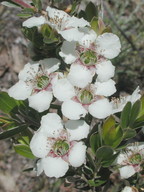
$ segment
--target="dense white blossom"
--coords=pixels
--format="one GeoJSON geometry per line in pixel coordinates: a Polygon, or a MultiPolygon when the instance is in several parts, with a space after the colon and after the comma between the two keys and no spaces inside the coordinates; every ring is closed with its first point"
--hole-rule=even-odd
{"type": "Polygon", "coordinates": [[[67,172],[70,165],[74,167],[78,167],[82,165],[85,161],[86,155],[86,147],[82,141],[79,141],[82,139],[87,137],[89,132],[89,126],[85,121],[81,120],[74,121],[70,120],[65,123],[63,128],[63,125],[61,119],[57,114],[53,113],[48,113],[47,115],[43,116],[41,122],[41,126],[38,131],[34,134],[30,143],[30,147],[32,151],[32,152],[36,157],[41,158],[38,162],[37,165],[37,175],[41,174],[44,171],[46,175],[50,177],[54,177],[58,178],[64,176],[66,172],[67,172]]]}

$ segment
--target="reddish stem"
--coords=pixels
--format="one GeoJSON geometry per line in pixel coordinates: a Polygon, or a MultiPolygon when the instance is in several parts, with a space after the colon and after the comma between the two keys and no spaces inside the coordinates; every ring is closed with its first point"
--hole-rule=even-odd
{"type": "Polygon", "coordinates": [[[19,5],[20,5],[25,8],[34,8],[34,7],[26,3],[21,0],[10,0],[19,5]]]}

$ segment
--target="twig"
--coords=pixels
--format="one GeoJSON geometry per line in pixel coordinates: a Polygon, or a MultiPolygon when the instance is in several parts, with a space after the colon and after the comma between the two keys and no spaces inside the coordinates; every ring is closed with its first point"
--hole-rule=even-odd
{"type": "Polygon", "coordinates": [[[113,13],[112,15],[112,11],[110,11],[108,6],[106,2],[103,2],[103,5],[110,18],[113,22],[117,28],[128,42],[131,46],[133,50],[137,50],[136,46],[134,44],[131,40],[126,34],[120,27],[117,23],[115,19],[114,18],[113,13]]]}

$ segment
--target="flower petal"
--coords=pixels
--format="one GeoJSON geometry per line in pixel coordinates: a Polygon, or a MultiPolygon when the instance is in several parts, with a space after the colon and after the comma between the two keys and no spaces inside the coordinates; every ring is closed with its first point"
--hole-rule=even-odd
{"type": "Polygon", "coordinates": [[[32,79],[36,76],[37,73],[39,68],[39,63],[33,64],[28,63],[24,66],[23,70],[21,70],[18,76],[20,80],[27,81],[31,80],[32,79]]]}
{"type": "Polygon", "coordinates": [[[93,76],[90,70],[87,69],[87,67],[77,64],[72,64],[70,70],[70,71],[67,77],[70,82],[75,86],[82,88],[86,87],[89,84],[87,83],[91,83],[93,76]]]}
{"type": "Polygon", "coordinates": [[[53,93],[56,98],[60,101],[64,101],[70,99],[74,96],[75,96],[75,90],[74,88],[66,78],[64,78],[59,80],[54,84],[53,89],[53,93]]]}
{"type": "Polygon", "coordinates": [[[67,161],[66,163],[63,159],[59,158],[47,157],[43,159],[42,160],[43,167],[45,174],[49,177],[53,177],[58,178],[64,176],[67,171],[69,167],[67,161]]]}
{"type": "Polygon", "coordinates": [[[29,106],[38,111],[38,112],[42,112],[48,109],[52,100],[53,97],[51,92],[47,91],[41,91],[33,95],[28,98],[29,102],[29,106]]]}
{"type": "Polygon", "coordinates": [[[76,42],[72,42],[64,41],[62,45],[61,50],[59,53],[60,56],[64,59],[65,63],[70,64],[74,62],[78,57],[76,53],[76,49],[75,51],[76,47],[76,42]]]}
{"type": "Polygon", "coordinates": [[[70,141],[75,140],[80,140],[84,138],[88,138],[86,137],[88,136],[90,127],[89,126],[85,121],[81,120],[77,120],[73,121],[74,120],[70,120],[66,122],[65,126],[67,130],[70,135],[70,141]]]}
{"type": "Polygon", "coordinates": [[[43,131],[47,136],[52,137],[58,137],[60,132],[63,130],[63,127],[61,119],[56,113],[48,113],[48,114],[42,117],[41,124],[41,131],[43,131]]]}
{"type": "Polygon", "coordinates": [[[134,192],[132,187],[127,186],[125,187],[124,188],[121,192],[134,192]]]}
{"type": "Polygon", "coordinates": [[[81,39],[83,37],[84,33],[83,31],[78,29],[79,28],[69,28],[71,29],[66,29],[62,31],[58,31],[58,32],[65,40],[70,41],[79,41],[79,39],[81,39]]]}
{"type": "Polygon", "coordinates": [[[129,166],[125,166],[121,168],[119,168],[121,178],[124,179],[126,179],[130,177],[136,173],[136,171],[135,171],[133,166],[127,165],[129,166]]]}
{"type": "Polygon", "coordinates": [[[64,116],[72,120],[76,120],[80,119],[80,118],[85,116],[87,112],[81,104],[71,100],[66,100],[68,101],[64,101],[64,103],[62,105],[62,112],[64,116]]]}
{"type": "Polygon", "coordinates": [[[59,69],[60,62],[61,61],[55,58],[45,58],[47,59],[40,60],[40,62],[39,63],[44,66],[44,68],[48,73],[49,74],[54,72],[58,69],[59,69]]]}
{"type": "Polygon", "coordinates": [[[32,91],[32,90],[31,86],[29,86],[24,82],[20,80],[19,82],[18,82],[8,90],[8,92],[9,96],[14,98],[18,100],[23,100],[27,99],[30,95],[32,91]]]}
{"type": "Polygon", "coordinates": [[[114,76],[115,70],[115,68],[110,61],[104,61],[102,62],[98,64],[97,64],[96,68],[96,72],[98,76],[99,77],[97,77],[99,81],[104,82],[102,81],[106,81],[114,76]]]}
{"type": "Polygon", "coordinates": [[[111,96],[112,95],[116,92],[115,83],[112,79],[107,80],[109,81],[103,82],[98,82],[98,80],[95,84],[96,88],[96,90],[95,94],[98,95],[102,95],[108,97],[106,96],[111,96]]]}
{"type": "Polygon", "coordinates": [[[80,40],[79,38],[79,44],[87,48],[89,48],[91,44],[95,42],[97,36],[95,32],[92,30],[87,29],[89,30],[87,31],[85,31],[83,36],[80,40]]]}
{"type": "Polygon", "coordinates": [[[69,163],[74,167],[78,167],[82,165],[85,161],[86,157],[86,146],[82,143],[84,142],[77,142],[72,148],[70,151],[69,155],[68,159],[69,157],[69,163]]]}
{"type": "Polygon", "coordinates": [[[51,150],[51,146],[47,139],[47,135],[44,133],[40,131],[39,131],[35,133],[32,138],[30,143],[30,147],[33,154],[37,157],[42,158],[46,157],[50,150],[51,150]]]}
{"type": "Polygon", "coordinates": [[[22,23],[23,27],[31,28],[35,26],[37,27],[38,26],[43,25],[46,21],[45,17],[42,16],[38,17],[34,17],[36,16],[32,17],[23,22],[23,25],[22,23]]]}
{"type": "Polygon", "coordinates": [[[89,112],[92,116],[96,118],[101,119],[105,118],[111,114],[112,114],[112,107],[108,100],[105,98],[103,99],[101,99],[95,102],[90,105],[88,111],[89,109],[89,112]]]}
{"type": "Polygon", "coordinates": [[[102,55],[107,58],[109,59],[113,59],[115,57],[120,53],[121,49],[121,44],[119,39],[118,36],[112,33],[105,33],[99,36],[98,37],[96,41],[97,49],[98,54],[102,55]]]}
{"type": "Polygon", "coordinates": [[[76,28],[77,27],[81,27],[90,26],[90,23],[84,19],[82,18],[78,18],[74,16],[70,17],[66,25],[66,28],[75,27],[76,28]]]}
{"type": "Polygon", "coordinates": [[[37,161],[36,168],[37,176],[38,176],[43,172],[43,168],[42,159],[41,159],[37,161]]]}

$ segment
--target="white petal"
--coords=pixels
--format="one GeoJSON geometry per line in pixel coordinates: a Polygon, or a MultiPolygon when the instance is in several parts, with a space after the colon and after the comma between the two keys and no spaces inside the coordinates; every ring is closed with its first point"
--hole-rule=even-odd
{"type": "Polygon", "coordinates": [[[117,161],[117,164],[124,165],[124,161],[128,160],[127,159],[127,156],[125,154],[121,153],[122,154],[119,154],[116,161],[117,161]]]}
{"type": "Polygon", "coordinates": [[[64,101],[70,99],[74,96],[75,96],[75,90],[74,88],[66,78],[64,78],[59,80],[54,84],[53,89],[53,93],[56,98],[60,101],[64,101]]]}
{"type": "Polygon", "coordinates": [[[103,99],[101,99],[93,103],[89,106],[89,110],[88,108],[90,114],[96,118],[101,119],[105,118],[111,114],[112,114],[112,107],[108,100],[105,98],[103,99]]]}
{"type": "MultiPolygon", "coordinates": [[[[46,9],[47,13],[48,11],[48,16],[53,19],[56,18],[60,19],[59,20],[67,18],[70,18],[70,16],[65,12],[64,11],[53,8],[52,8],[48,6],[46,9]]],[[[58,22],[57,24],[59,24],[58,22]]]]}
{"type": "Polygon", "coordinates": [[[69,168],[68,163],[63,160],[64,159],[58,158],[49,157],[42,159],[43,167],[45,174],[49,177],[54,177],[58,178],[64,176],[68,169],[69,168]]]}
{"type": "Polygon", "coordinates": [[[66,29],[62,31],[58,31],[58,32],[65,40],[70,41],[79,41],[79,38],[80,40],[83,36],[84,34],[85,33],[77,28],[69,28],[71,29],[66,29]]]}
{"type": "Polygon", "coordinates": [[[125,187],[124,188],[121,192],[134,192],[132,188],[132,187],[127,186],[125,187]]]}
{"type": "Polygon", "coordinates": [[[84,142],[79,142],[75,144],[70,151],[69,156],[69,163],[74,167],[78,167],[82,165],[85,161],[86,157],[86,146],[82,143],[84,142]]]}
{"type": "Polygon", "coordinates": [[[55,58],[45,58],[47,59],[40,60],[40,62],[39,63],[44,66],[44,68],[48,73],[49,74],[56,71],[58,69],[59,69],[60,62],[61,61],[55,58]]]}
{"type": "Polygon", "coordinates": [[[120,174],[122,179],[126,178],[124,179],[126,179],[130,177],[136,173],[136,172],[133,167],[134,166],[127,165],[129,166],[125,166],[121,168],[119,168],[120,174]]]}
{"type": "Polygon", "coordinates": [[[95,84],[96,88],[96,90],[95,94],[98,95],[102,95],[108,97],[106,96],[110,96],[113,95],[116,91],[115,82],[111,79],[107,80],[109,81],[103,82],[98,82],[98,80],[95,84]]]}
{"type": "Polygon", "coordinates": [[[70,17],[66,25],[66,28],[73,27],[77,28],[75,27],[81,27],[90,26],[89,22],[82,18],[78,18],[74,16],[70,17]]]}
{"type": "Polygon", "coordinates": [[[70,71],[67,77],[70,82],[75,86],[82,88],[86,87],[89,83],[91,83],[93,76],[90,70],[88,69],[87,68],[87,67],[77,64],[72,64],[70,70],[70,71]]]}
{"type": "Polygon", "coordinates": [[[95,42],[97,36],[95,32],[92,30],[88,30],[88,32],[85,32],[84,36],[80,39],[79,40],[79,44],[87,48],[89,48],[91,44],[95,42]]]}
{"type": "Polygon", "coordinates": [[[102,55],[107,58],[110,59],[114,58],[115,57],[120,53],[121,49],[121,44],[119,39],[118,36],[114,35],[116,34],[109,33],[105,33],[99,36],[98,37],[96,41],[96,45],[98,46],[97,51],[100,55],[102,55]]]}
{"type": "Polygon", "coordinates": [[[70,64],[74,62],[77,58],[78,57],[76,53],[76,49],[75,51],[76,47],[76,42],[72,42],[64,41],[62,45],[61,50],[59,53],[60,56],[64,59],[65,63],[70,64]]]}
{"type": "Polygon", "coordinates": [[[18,76],[20,80],[27,81],[33,79],[36,75],[38,71],[39,67],[39,63],[35,64],[32,64],[28,63],[24,66],[23,70],[20,71],[19,76],[18,76]]]}
{"type": "Polygon", "coordinates": [[[46,21],[45,17],[42,16],[38,17],[34,17],[36,16],[32,17],[23,22],[23,25],[22,23],[23,27],[31,28],[35,26],[37,27],[38,26],[43,25],[46,21]]]}
{"type": "Polygon", "coordinates": [[[65,126],[67,130],[70,135],[70,141],[75,140],[80,140],[84,138],[88,138],[86,137],[88,136],[90,127],[89,126],[85,121],[81,120],[74,120],[76,121],[72,120],[69,120],[65,125],[65,126]]]}
{"type": "Polygon", "coordinates": [[[110,61],[104,61],[102,62],[98,64],[97,64],[96,68],[96,72],[98,76],[98,78],[97,76],[98,80],[104,82],[102,81],[106,81],[114,76],[115,70],[115,68],[110,61]]]}
{"type": "Polygon", "coordinates": [[[29,102],[29,106],[38,111],[38,112],[42,112],[46,110],[50,107],[50,103],[51,103],[53,97],[51,92],[45,91],[41,91],[33,95],[28,98],[29,102]]]}
{"type": "Polygon", "coordinates": [[[39,131],[35,133],[32,138],[30,143],[30,147],[33,154],[37,157],[42,158],[46,157],[50,150],[51,150],[51,146],[49,142],[47,140],[47,135],[44,133],[40,131],[39,131]]]}
{"type": "Polygon", "coordinates": [[[137,101],[139,98],[140,100],[141,95],[139,94],[140,90],[138,86],[136,89],[132,94],[132,95],[127,96],[126,101],[127,103],[129,101],[133,103],[137,101]]]}
{"type": "Polygon", "coordinates": [[[32,90],[31,86],[29,86],[24,82],[20,80],[19,82],[18,82],[8,90],[8,92],[9,96],[10,96],[18,100],[23,100],[27,99],[30,95],[32,91],[32,90]]]}
{"type": "Polygon", "coordinates": [[[42,159],[41,159],[37,161],[36,168],[37,176],[38,176],[43,172],[43,168],[42,159]]]}
{"type": "Polygon", "coordinates": [[[80,118],[85,116],[87,112],[81,104],[71,100],[66,100],[68,101],[64,101],[64,103],[62,105],[62,112],[64,116],[72,120],[76,120],[80,119],[80,118]]]}
{"type": "Polygon", "coordinates": [[[42,117],[41,124],[41,131],[43,131],[47,136],[52,137],[58,137],[60,132],[63,130],[63,127],[61,119],[56,113],[48,113],[48,114],[42,117]]]}

